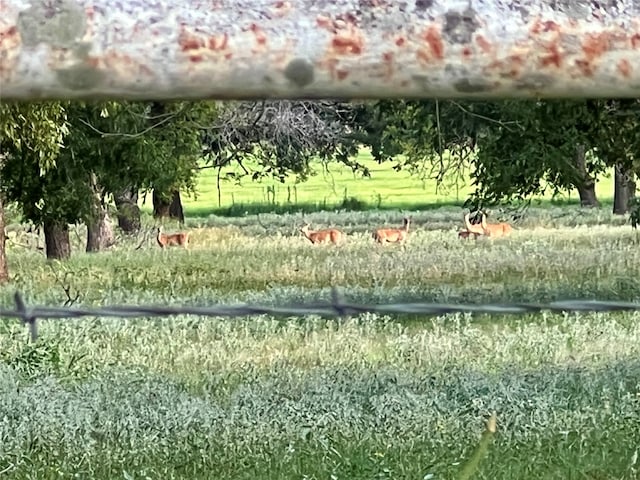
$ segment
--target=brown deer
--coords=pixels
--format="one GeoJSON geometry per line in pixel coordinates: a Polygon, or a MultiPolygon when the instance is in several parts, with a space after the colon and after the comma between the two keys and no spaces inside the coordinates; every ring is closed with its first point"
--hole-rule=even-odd
{"type": "Polygon", "coordinates": [[[189,233],[183,232],[171,234],[166,234],[162,233],[163,228],[161,226],[156,228],[157,234],[157,242],[162,249],[168,246],[183,246],[184,248],[188,248],[189,233]]]}
{"type": "Polygon", "coordinates": [[[403,228],[396,228],[378,229],[374,232],[372,236],[376,242],[381,244],[388,243],[404,243],[407,237],[411,220],[408,216],[403,219],[403,228]]]}
{"type": "Polygon", "coordinates": [[[508,223],[490,224],[486,224],[486,214],[482,211],[481,224],[471,224],[469,219],[470,215],[468,212],[464,217],[465,229],[457,234],[462,238],[469,238],[472,234],[477,239],[478,236],[498,237],[507,235],[512,231],[512,227],[508,223]]]}
{"type": "Polygon", "coordinates": [[[509,235],[512,231],[512,227],[508,223],[488,224],[486,222],[486,216],[483,212],[482,215],[481,226],[484,232],[484,234],[490,237],[499,237],[509,235]]]}
{"type": "Polygon", "coordinates": [[[459,237],[463,238],[467,238],[472,235],[473,235],[476,240],[478,236],[485,234],[483,229],[480,224],[472,224],[470,221],[470,213],[466,213],[464,217],[465,230],[459,232],[459,237]]]}
{"type": "Polygon", "coordinates": [[[334,229],[327,229],[315,231],[309,231],[310,224],[306,224],[300,228],[300,232],[313,244],[317,244],[330,242],[336,246],[344,240],[344,234],[340,230],[334,229]]]}

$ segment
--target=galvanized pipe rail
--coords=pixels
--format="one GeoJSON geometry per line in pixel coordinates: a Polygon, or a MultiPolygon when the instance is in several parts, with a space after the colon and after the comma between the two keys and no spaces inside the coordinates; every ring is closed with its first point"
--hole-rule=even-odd
{"type": "Polygon", "coordinates": [[[640,90],[640,1],[631,0],[155,0],[0,0],[0,99],[9,100],[102,98],[121,99],[172,99],[453,98],[639,97],[640,90]]]}

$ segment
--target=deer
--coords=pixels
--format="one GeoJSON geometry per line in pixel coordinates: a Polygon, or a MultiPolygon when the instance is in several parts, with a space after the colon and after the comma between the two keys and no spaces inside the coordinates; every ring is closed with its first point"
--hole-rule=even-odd
{"type": "Polygon", "coordinates": [[[162,233],[163,228],[164,227],[160,226],[156,228],[157,234],[157,242],[162,249],[168,246],[183,246],[184,248],[188,248],[188,244],[189,234],[186,232],[182,232],[171,234],[166,234],[162,233]]]}
{"type": "Polygon", "coordinates": [[[326,229],[322,230],[314,231],[309,230],[310,226],[308,223],[300,228],[300,232],[313,244],[317,244],[330,242],[336,246],[344,240],[344,234],[340,230],[334,229],[326,229]]]}
{"type": "Polygon", "coordinates": [[[375,241],[380,244],[389,243],[403,243],[406,239],[408,234],[411,221],[411,217],[405,217],[403,220],[403,228],[386,228],[378,229],[374,231],[372,236],[375,241]]]}
{"type": "Polygon", "coordinates": [[[462,238],[469,238],[472,234],[476,240],[478,236],[486,234],[483,229],[482,225],[476,224],[472,224],[470,221],[470,213],[466,213],[464,217],[465,230],[460,231],[458,235],[462,238]]]}
{"type": "Polygon", "coordinates": [[[496,224],[486,224],[486,216],[483,211],[482,215],[481,226],[486,235],[490,237],[499,237],[508,235],[512,232],[512,228],[510,224],[504,222],[496,224]]]}
{"type": "Polygon", "coordinates": [[[460,231],[458,235],[461,238],[469,238],[472,234],[477,239],[478,236],[498,237],[507,235],[512,231],[512,227],[508,223],[490,224],[486,224],[486,215],[483,211],[480,225],[471,223],[469,219],[470,215],[468,212],[465,216],[464,221],[466,230],[460,231]]]}

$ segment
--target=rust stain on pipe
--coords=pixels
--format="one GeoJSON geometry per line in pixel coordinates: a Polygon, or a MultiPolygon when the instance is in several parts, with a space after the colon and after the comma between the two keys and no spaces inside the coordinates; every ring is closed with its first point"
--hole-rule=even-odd
{"type": "Polygon", "coordinates": [[[636,97],[640,95],[640,7],[632,0],[598,2],[583,0],[358,0],[68,0],[4,0],[0,2],[0,98],[5,99],[127,98],[132,99],[236,98],[493,98],[516,97],[636,97]]]}

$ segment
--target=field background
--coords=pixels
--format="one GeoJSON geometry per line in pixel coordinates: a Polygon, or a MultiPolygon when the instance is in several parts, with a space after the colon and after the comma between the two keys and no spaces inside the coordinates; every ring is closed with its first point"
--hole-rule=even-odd
{"type": "MultiPolygon", "coordinates": [[[[633,312],[587,314],[493,315],[361,315],[342,319],[257,316],[237,319],[193,317],[40,321],[40,340],[30,344],[26,328],[12,318],[0,324],[0,476],[13,479],[332,479],[639,479],[640,405],[640,314],[633,312]],[[481,440],[486,420],[493,411],[498,415],[498,432],[481,440]]],[[[270,305],[328,299],[333,285],[350,301],[369,303],[419,301],[453,303],[553,301],[563,299],[640,300],[640,239],[625,217],[611,215],[609,206],[594,210],[545,202],[528,210],[508,239],[459,241],[462,209],[446,202],[422,211],[408,201],[418,196],[428,202],[434,194],[416,182],[407,188],[401,174],[382,169],[368,182],[341,173],[339,185],[364,202],[379,190],[387,193],[381,209],[358,211],[322,211],[316,206],[300,213],[264,213],[260,186],[243,186],[220,214],[216,216],[215,184],[212,194],[210,169],[201,179],[199,203],[185,202],[191,249],[159,250],[151,234],[154,221],[146,215],[142,234],[136,238],[121,237],[116,248],[97,254],[83,254],[84,227],[73,227],[74,254],[69,262],[46,262],[41,251],[43,239],[14,223],[8,227],[8,258],[13,283],[0,288],[1,305],[10,307],[15,290],[22,292],[28,304],[106,306],[116,304],[208,305],[249,302],[270,305]],[[348,242],[340,247],[312,245],[297,232],[303,218],[314,226],[337,226],[348,234],[348,242]],[[407,212],[414,220],[407,245],[374,246],[369,233],[378,226],[398,225],[407,212]]],[[[320,178],[298,187],[298,203],[344,197],[340,188],[333,198],[320,178]]],[[[612,190],[606,180],[598,184],[602,201],[612,190]]]]}
{"type": "MultiPolygon", "coordinates": [[[[299,184],[294,177],[282,183],[267,178],[257,182],[245,177],[240,184],[229,181],[221,180],[221,205],[218,204],[217,171],[213,169],[203,169],[197,184],[197,197],[182,197],[186,215],[202,217],[212,214],[223,215],[242,215],[246,213],[302,211],[308,212],[343,207],[352,210],[379,209],[431,209],[449,205],[461,205],[471,192],[470,181],[462,178],[457,188],[451,180],[437,188],[435,181],[421,178],[405,170],[398,172],[393,170],[394,161],[378,164],[365,148],[359,153],[358,161],[369,168],[372,177],[366,179],[340,164],[330,164],[327,172],[318,167],[318,172],[307,181],[299,184]]],[[[538,204],[570,205],[579,203],[578,191],[571,191],[552,199],[550,194],[535,198],[538,204]]],[[[613,177],[609,175],[600,178],[595,189],[601,202],[608,205],[613,197],[613,177]]],[[[146,212],[152,212],[151,196],[140,202],[146,212]]],[[[229,172],[240,173],[239,167],[232,166],[222,170],[222,178],[229,172]]]]}

